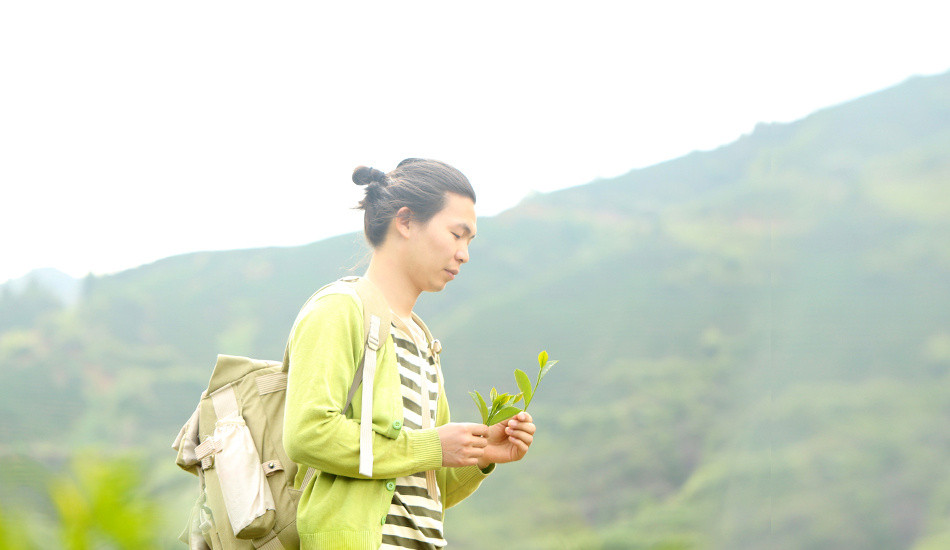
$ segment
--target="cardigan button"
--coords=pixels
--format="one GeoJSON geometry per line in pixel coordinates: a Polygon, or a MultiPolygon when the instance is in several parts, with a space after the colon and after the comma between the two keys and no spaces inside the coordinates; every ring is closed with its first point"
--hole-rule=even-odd
{"type": "Polygon", "coordinates": [[[382,516],[380,521],[380,525],[385,525],[386,523],[386,516],[382,516]]]}
{"type": "Polygon", "coordinates": [[[387,481],[386,487],[388,491],[394,491],[396,486],[394,482],[390,481],[388,483],[387,481]]]}
{"type": "Polygon", "coordinates": [[[402,426],[402,422],[398,420],[395,420],[392,425],[393,429],[398,430],[400,430],[402,426]]]}

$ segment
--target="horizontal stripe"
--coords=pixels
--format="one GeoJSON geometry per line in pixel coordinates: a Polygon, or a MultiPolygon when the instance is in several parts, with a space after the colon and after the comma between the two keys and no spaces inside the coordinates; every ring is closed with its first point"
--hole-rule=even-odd
{"type": "Polygon", "coordinates": [[[426,377],[430,383],[437,384],[438,380],[435,370],[432,365],[421,365],[414,363],[408,359],[401,357],[397,354],[397,362],[399,366],[403,367],[409,371],[407,374],[411,376],[413,380],[421,380],[421,371],[424,369],[426,373],[426,377]]]}
{"type": "Polygon", "coordinates": [[[410,397],[406,397],[404,396],[403,400],[404,408],[409,411],[417,415],[421,415],[421,406],[417,403],[413,401],[410,397]]]}
{"type": "Polygon", "coordinates": [[[383,532],[400,535],[421,540],[439,541],[444,538],[442,531],[442,522],[440,518],[433,518],[417,515],[408,515],[404,508],[391,508],[383,532]]]}
{"type": "Polygon", "coordinates": [[[386,550],[404,548],[419,550],[430,550],[443,547],[445,545],[436,545],[429,543],[392,535],[384,534],[380,550],[386,550]]]}
{"type": "Polygon", "coordinates": [[[420,421],[418,417],[414,417],[408,411],[404,414],[403,425],[403,430],[406,431],[417,430],[421,430],[422,426],[420,421]]]}
{"type": "Polygon", "coordinates": [[[408,428],[410,430],[418,430],[422,429],[422,417],[414,412],[404,409],[403,422],[403,426],[408,428]]]}
{"type": "MultiPolygon", "coordinates": [[[[405,369],[399,369],[400,379],[403,386],[410,388],[417,393],[421,393],[421,377],[412,373],[408,373],[405,369]]],[[[438,380],[436,379],[429,378],[428,383],[430,387],[438,388],[438,380]]],[[[437,397],[437,391],[430,391],[430,397],[435,394],[437,397]]]]}
{"type": "MultiPolygon", "coordinates": [[[[422,398],[422,393],[417,389],[410,386],[404,385],[402,387],[402,394],[404,398],[407,398],[415,402],[421,402],[422,398]]],[[[438,391],[431,391],[429,392],[430,409],[433,410],[438,399],[438,391]]]]}
{"type": "MultiPolygon", "coordinates": [[[[421,409],[421,404],[423,400],[422,394],[414,389],[407,386],[403,386],[401,392],[403,398],[417,404],[417,406],[413,409],[418,413],[421,409]]],[[[434,410],[438,399],[438,392],[428,392],[429,404],[428,403],[430,412],[434,410]]]]}
{"type": "MultiPolygon", "coordinates": [[[[415,524],[408,518],[400,516],[389,515],[387,518],[387,523],[395,527],[403,527],[412,530],[418,529],[424,536],[430,539],[438,539],[442,538],[442,533],[440,529],[433,529],[419,526],[415,524]]],[[[398,529],[394,529],[390,532],[398,532],[398,529]]]]}
{"type": "Polygon", "coordinates": [[[432,509],[436,509],[440,508],[438,501],[432,500],[430,505],[413,499],[420,496],[428,498],[428,494],[419,493],[419,489],[426,489],[425,477],[421,479],[410,477],[397,478],[396,485],[400,490],[398,494],[406,499],[410,499],[414,505],[425,505],[432,509]]]}
{"type": "Polygon", "coordinates": [[[428,363],[422,360],[419,356],[408,353],[408,351],[396,346],[396,357],[399,364],[408,368],[414,372],[418,372],[428,366],[428,363]]]}
{"type": "MultiPolygon", "coordinates": [[[[423,506],[419,506],[403,499],[394,498],[390,507],[388,513],[396,516],[405,517],[413,521],[416,525],[423,526],[432,529],[441,529],[442,517],[441,511],[431,509],[423,506]]],[[[419,498],[413,497],[417,500],[419,498]]]]}
{"type": "Polygon", "coordinates": [[[441,510],[435,502],[427,496],[423,496],[399,495],[403,508],[411,512],[419,524],[423,524],[436,527],[441,520],[442,514],[441,510]],[[435,521],[424,521],[425,519],[433,520],[435,521]]]}
{"type": "Polygon", "coordinates": [[[439,520],[443,517],[441,511],[433,510],[429,508],[412,504],[402,501],[401,503],[401,507],[408,511],[410,516],[416,516],[420,520],[423,518],[429,518],[439,520]]]}
{"type": "Polygon", "coordinates": [[[395,347],[397,357],[401,357],[413,364],[424,367],[429,366],[434,366],[434,358],[427,353],[420,355],[415,353],[410,349],[404,348],[398,345],[398,342],[394,340],[397,344],[395,347]]]}
{"type": "Polygon", "coordinates": [[[410,392],[421,398],[421,387],[412,379],[404,374],[406,372],[402,369],[400,369],[399,373],[401,384],[402,389],[403,387],[403,394],[407,394],[406,390],[410,390],[410,392]]]}
{"type": "Polygon", "coordinates": [[[410,354],[414,356],[419,356],[417,345],[409,339],[407,339],[403,332],[397,328],[395,328],[391,331],[393,335],[393,341],[396,346],[405,350],[410,354]]]}
{"type": "Polygon", "coordinates": [[[444,539],[441,515],[437,513],[437,517],[432,517],[432,513],[413,513],[413,507],[407,507],[399,502],[394,498],[388,512],[382,532],[413,539],[433,542],[437,543],[444,539]]]}
{"type": "Polygon", "coordinates": [[[420,497],[424,498],[428,497],[427,488],[424,483],[419,486],[402,485],[398,485],[399,490],[399,494],[405,498],[416,497],[420,497]]]}

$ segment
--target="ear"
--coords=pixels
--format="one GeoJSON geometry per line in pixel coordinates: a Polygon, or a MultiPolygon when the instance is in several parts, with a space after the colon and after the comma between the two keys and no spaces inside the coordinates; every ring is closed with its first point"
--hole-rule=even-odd
{"type": "Polygon", "coordinates": [[[393,218],[393,223],[396,230],[405,238],[409,238],[410,234],[410,226],[412,219],[412,210],[408,207],[404,206],[398,210],[393,218]]]}

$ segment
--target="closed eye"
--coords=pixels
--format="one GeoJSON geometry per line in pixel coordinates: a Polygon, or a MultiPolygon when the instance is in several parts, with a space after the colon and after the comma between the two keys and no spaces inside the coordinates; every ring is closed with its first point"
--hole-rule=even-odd
{"type": "Polygon", "coordinates": [[[454,237],[459,240],[467,238],[470,242],[475,236],[475,235],[472,229],[468,224],[464,223],[459,223],[451,226],[447,228],[454,237]]]}

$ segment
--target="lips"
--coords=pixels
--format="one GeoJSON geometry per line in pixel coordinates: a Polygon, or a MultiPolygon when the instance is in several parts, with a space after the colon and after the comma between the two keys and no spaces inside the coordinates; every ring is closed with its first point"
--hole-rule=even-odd
{"type": "Polygon", "coordinates": [[[445,269],[446,272],[450,274],[452,279],[453,279],[459,274],[459,270],[457,269],[445,269]]]}

